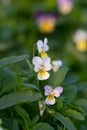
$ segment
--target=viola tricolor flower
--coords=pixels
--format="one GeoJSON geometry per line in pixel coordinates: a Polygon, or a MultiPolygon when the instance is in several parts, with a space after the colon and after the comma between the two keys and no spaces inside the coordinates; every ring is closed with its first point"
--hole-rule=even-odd
{"type": "Polygon", "coordinates": [[[62,65],[63,64],[61,60],[54,60],[56,61],[52,61],[52,68],[55,73],[62,65]]]}
{"type": "Polygon", "coordinates": [[[87,51],[87,32],[83,30],[78,30],[73,37],[73,39],[76,44],[76,48],[80,51],[87,51]]]}
{"type": "Polygon", "coordinates": [[[54,31],[56,23],[56,18],[55,14],[52,13],[48,14],[47,14],[43,12],[38,12],[36,18],[37,24],[40,31],[40,32],[45,33],[49,33],[54,31]]]}
{"type": "Polygon", "coordinates": [[[63,91],[63,88],[59,86],[53,89],[51,86],[46,85],[44,88],[45,92],[44,90],[45,97],[46,95],[47,97],[45,101],[45,104],[50,105],[54,105],[56,101],[55,98],[56,96],[58,98],[63,91]]]}
{"type": "Polygon", "coordinates": [[[34,56],[32,61],[34,65],[34,71],[38,73],[38,79],[41,80],[45,80],[49,78],[50,76],[51,75],[47,72],[51,70],[52,66],[50,63],[50,58],[49,57],[45,58],[40,58],[42,57],[35,56],[35,58],[34,56]]]}
{"type": "Polygon", "coordinates": [[[71,0],[57,0],[58,7],[59,11],[63,14],[67,14],[70,13],[73,7],[73,1],[71,0]]]}
{"type": "Polygon", "coordinates": [[[42,58],[43,58],[47,57],[47,53],[45,53],[49,50],[49,46],[47,45],[48,41],[48,39],[46,38],[44,38],[44,43],[42,40],[38,40],[36,44],[37,44],[37,48],[39,52],[40,53],[42,58]]]}

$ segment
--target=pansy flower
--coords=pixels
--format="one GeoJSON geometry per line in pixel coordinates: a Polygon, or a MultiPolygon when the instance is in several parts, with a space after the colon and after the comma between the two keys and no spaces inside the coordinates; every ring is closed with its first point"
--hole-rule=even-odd
{"type": "Polygon", "coordinates": [[[49,57],[45,58],[40,58],[42,57],[35,56],[35,58],[34,56],[32,61],[34,65],[34,71],[38,73],[38,79],[41,80],[45,80],[49,78],[50,76],[51,75],[47,72],[51,70],[52,66],[50,63],[50,58],[49,57]]]}
{"type": "Polygon", "coordinates": [[[43,33],[50,33],[54,31],[56,23],[56,15],[53,13],[46,14],[45,12],[38,12],[36,16],[36,20],[39,31],[43,33]]]}
{"type": "Polygon", "coordinates": [[[63,64],[61,60],[54,60],[56,61],[52,61],[52,68],[55,73],[62,65],[63,64]]]}
{"type": "Polygon", "coordinates": [[[73,39],[76,44],[76,48],[80,51],[87,51],[87,32],[83,30],[79,30],[74,34],[73,39]]]}
{"type": "Polygon", "coordinates": [[[57,0],[58,6],[59,11],[63,14],[67,14],[70,13],[73,7],[73,1],[71,0],[57,0]]]}
{"type": "Polygon", "coordinates": [[[37,44],[37,48],[39,52],[40,53],[42,58],[43,58],[47,57],[47,53],[45,53],[49,50],[49,46],[47,45],[48,41],[48,39],[46,38],[44,38],[44,41],[40,40],[38,40],[36,44],[37,44]]]}
{"type": "Polygon", "coordinates": [[[58,98],[63,91],[63,88],[59,86],[53,89],[51,86],[46,85],[44,88],[45,92],[44,90],[45,97],[46,95],[47,97],[45,101],[45,104],[50,105],[54,105],[56,101],[55,98],[56,96],[58,98]]]}

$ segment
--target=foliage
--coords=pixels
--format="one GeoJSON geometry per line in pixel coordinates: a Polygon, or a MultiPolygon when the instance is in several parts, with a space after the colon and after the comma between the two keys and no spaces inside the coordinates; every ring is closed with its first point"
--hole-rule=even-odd
{"type": "MultiPolygon", "coordinates": [[[[20,0],[0,0],[0,129],[5,130],[66,130],[87,130],[87,69],[87,38],[82,41],[78,42],[83,44],[85,40],[85,46],[79,49],[77,44],[74,39],[74,34],[80,30],[87,32],[87,0],[78,0],[80,1],[73,0],[73,8],[71,8],[71,12],[67,14],[61,12],[58,0],[35,0],[37,1],[27,0],[22,1],[20,0]],[[39,57],[41,56],[40,51],[38,53],[38,46],[36,50],[36,43],[37,39],[43,39],[43,37],[47,37],[49,40],[48,44],[50,47],[50,51],[47,55],[51,57],[51,65],[53,60],[57,59],[62,59],[63,65],[55,72],[46,70],[47,73],[49,73],[50,77],[43,81],[38,80],[39,72],[34,72],[34,68],[35,66],[32,62],[33,57],[38,55],[39,57]],[[44,91],[44,86],[51,86],[53,93],[57,87],[62,87],[63,91],[59,93],[59,97],[55,97],[55,93],[50,94],[46,95],[44,91]],[[48,22],[45,21],[43,28],[40,22],[41,21],[38,16],[38,12],[42,13],[47,18],[48,22]],[[55,100],[55,104],[46,104],[46,99],[53,96],[55,100]],[[52,19],[49,21],[49,17],[52,19]]],[[[79,33],[79,38],[81,38],[80,35],[79,33]]]]}
{"type": "MultiPolygon", "coordinates": [[[[9,130],[15,130],[13,129],[20,130],[18,129],[29,130],[42,130],[46,129],[48,130],[53,129],[51,130],[58,129],[62,129],[74,130],[78,129],[75,122],[79,119],[82,125],[87,112],[86,104],[87,104],[85,99],[77,99],[76,101],[76,93],[77,95],[79,88],[77,84],[76,86],[73,79],[72,78],[73,84],[68,84],[69,82],[69,78],[65,76],[67,75],[68,69],[67,67],[62,67],[56,72],[47,80],[46,81],[39,81],[35,75],[36,75],[34,71],[30,70],[31,73],[29,74],[29,68],[27,71],[28,71],[28,75],[26,75],[26,70],[25,69],[22,75],[19,73],[15,72],[15,70],[13,71],[11,66],[16,63],[27,58],[27,56],[23,55],[21,56],[16,56],[15,60],[15,56],[11,57],[8,57],[0,60],[1,65],[2,65],[0,70],[1,72],[0,86],[2,91],[0,91],[1,96],[0,101],[0,112],[1,112],[0,116],[2,120],[2,125],[9,130]],[[44,82],[45,85],[48,84],[54,87],[60,85],[62,85],[64,90],[63,89],[63,94],[58,98],[56,103],[52,106],[48,105],[45,105],[45,107],[44,111],[42,115],[39,115],[40,111],[39,103],[41,100],[44,101],[43,87],[43,82],[44,82]],[[30,75],[33,74],[32,81],[29,79],[29,75],[30,75]],[[19,81],[18,83],[19,79],[21,79],[20,82],[19,81]],[[66,81],[68,81],[68,82],[66,85],[66,81]],[[7,67],[5,66],[10,65],[7,67]],[[22,57],[21,59],[19,58],[22,57]]],[[[70,80],[71,82],[71,77],[70,80]]]]}

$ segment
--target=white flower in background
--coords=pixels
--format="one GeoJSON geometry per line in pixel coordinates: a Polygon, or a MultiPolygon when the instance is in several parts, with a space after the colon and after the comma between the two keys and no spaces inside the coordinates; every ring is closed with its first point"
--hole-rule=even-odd
{"type": "Polygon", "coordinates": [[[49,57],[43,58],[37,56],[33,57],[33,60],[32,61],[34,65],[34,71],[38,73],[38,79],[41,80],[45,80],[49,78],[50,76],[50,74],[46,71],[50,71],[52,67],[52,65],[50,63],[50,58],[49,57]]]}
{"type": "Polygon", "coordinates": [[[76,48],[80,51],[86,51],[87,49],[87,32],[83,30],[79,30],[74,34],[73,39],[76,44],[76,48]]]}
{"type": "Polygon", "coordinates": [[[57,0],[58,6],[58,8],[61,13],[66,15],[66,14],[70,13],[73,7],[73,0],[57,0]]]}
{"type": "Polygon", "coordinates": [[[55,73],[63,64],[61,60],[54,60],[56,61],[52,61],[52,68],[55,73]]]}
{"type": "Polygon", "coordinates": [[[56,101],[55,98],[56,96],[58,98],[63,91],[63,88],[59,86],[53,89],[51,86],[46,85],[44,88],[45,92],[44,90],[45,97],[46,95],[47,97],[45,101],[45,104],[50,105],[54,105],[56,101]]]}
{"type": "Polygon", "coordinates": [[[49,50],[49,46],[47,45],[48,41],[48,39],[46,38],[44,38],[44,43],[42,40],[38,40],[36,44],[37,44],[37,48],[39,52],[40,53],[42,58],[43,58],[47,57],[47,53],[45,53],[49,50]]]}

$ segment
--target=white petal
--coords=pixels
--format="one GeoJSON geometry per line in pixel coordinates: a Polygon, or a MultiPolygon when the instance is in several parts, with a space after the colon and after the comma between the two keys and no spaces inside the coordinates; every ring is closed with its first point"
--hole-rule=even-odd
{"type": "Polygon", "coordinates": [[[50,63],[50,58],[48,57],[46,58],[44,58],[43,61],[44,67],[46,71],[47,71],[51,70],[52,66],[50,63]]]}
{"type": "Polygon", "coordinates": [[[38,72],[40,70],[40,66],[39,65],[35,65],[34,70],[36,72],[38,72]]]}
{"type": "Polygon", "coordinates": [[[75,43],[76,41],[76,43],[83,39],[86,39],[87,35],[86,37],[86,32],[83,30],[79,30],[74,34],[73,39],[75,43]]]}
{"type": "Polygon", "coordinates": [[[50,74],[49,73],[45,71],[43,74],[39,72],[38,75],[38,79],[41,80],[45,80],[49,78],[50,76],[50,74]]]}
{"type": "Polygon", "coordinates": [[[44,45],[42,40],[38,40],[37,43],[37,47],[39,52],[41,52],[43,49],[44,45]]]}
{"type": "Polygon", "coordinates": [[[47,44],[48,42],[48,40],[45,36],[44,40],[44,44],[47,44]]]}
{"type": "Polygon", "coordinates": [[[54,61],[51,63],[55,66],[61,67],[62,65],[62,61],[61,60],[58,60],[54,61]]]}
{"type": "Polygon", "coordinates": [[[54,98],[51,100],[49,100],[48,96],[45,101],[45,104],[50,105],[54,105],[55,103],[55,98],[54,98]]]}
{"type": "Polygon", "coordinates": [[[63,88],[61,87],[56,87],[53,91],[55,97],[59,97],[62,92],[63,92],[63,88]]]}
{"type": "Polygon", "coordinates": [[[39,67],[42,63],[42,59],[40,57],[36,56],[34,57],[33,58],[32,63],[35,65],[39,65],[39,67]]]}
{"type": "Polygon", "coordinates": [[[53,89],[49,86],[47,84],[44,88],[45,92],[44,93],[45,96],[49,95],[52,90],[53,89]]]}
{"type": "Polygon", "coordinates": [[[62,65],[62,61],[60,60],[55,60],[57,61],[53,61],[52,64],[53,65],[52,68],[55,73],[62,65]]]}
{"type": "Polygon", "coordinates": [[[49,46],[47,45],[48,41],[48,39],[46,38],[44,38],[44,51],[48,51],[49,50],[49,46]]]}

